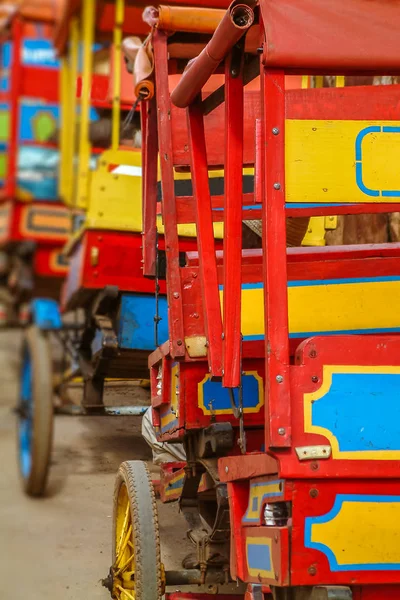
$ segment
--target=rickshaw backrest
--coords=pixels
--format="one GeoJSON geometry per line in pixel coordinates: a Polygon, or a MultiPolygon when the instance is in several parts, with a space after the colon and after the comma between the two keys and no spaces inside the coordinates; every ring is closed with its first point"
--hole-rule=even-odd
{"type": "MultiPolygon", "coordinates": [[[[224,146],[225,126],[224,111],[225,107],[222,103],[218,108],[205,117],[204,121],[205,125],[207,153],[208,164],[210,168],[215,168],[223,165],[225,160],[224,153],[224,146]]],[[[244,128],[244,160],[243,164],[246,166],[253,166],[255,158],[255,120],[260,117],[261,112],[260,95],[257,91],[245,91],[244,128]]],[[[187,167],[190,163],[186,110],[172,106],[172,130],[173,152],[173,161],[175,167],[187,167]]]]}

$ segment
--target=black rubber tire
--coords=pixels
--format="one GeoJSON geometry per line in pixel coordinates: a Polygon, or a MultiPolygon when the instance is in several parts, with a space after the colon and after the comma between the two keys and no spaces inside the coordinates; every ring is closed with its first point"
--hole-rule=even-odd
{"type": "Polygon", "coordinates": [[[45,492],[50,463],[53,437],[53,403],[52,366],[50,342],[47,335],[36,326],[33,325],[26,329],[23,343],[22,358],[25,352],[29,353],[32,364],[32,421],[31,458],[30,470],[28,474],[24,474],[20,468],[24,491],[30,496],[42,496],[45,492]]]}
{"type": "Polygon", "coordinates": [[[149,470],[143,461],[127,461],[121,464],[116,478],[114,494],[112,553],[113,565],[116,558],[116,529],[118,500],[121,487],[125,484],[129,500],[132,524],[132,542],[134,547],[135,561],[135,600],[161,600],[163,594],[162,585],[160,547],[156,500],[149,470]]]}

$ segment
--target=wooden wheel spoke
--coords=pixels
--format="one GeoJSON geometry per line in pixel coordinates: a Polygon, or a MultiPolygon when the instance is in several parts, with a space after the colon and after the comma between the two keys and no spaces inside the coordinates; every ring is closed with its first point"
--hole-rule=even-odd
{"type": "Polygon", "coordinates": [[[121,547],[119,552],[117,553],[116,562],[116,564],[117,568],[121,561],[131,536],[132,532],[132,525],[129,525],[129,527],[126,533],[121,547]]]}
{"type": "Polygon", "coordinates": [[[123,525],[121,529],[120,539],[119,539],[116,551],[116,555],[118,556],[119,555],[122,541],[124,538],[126,528],[130,512],[130,511],[129,501],[127,504],[125,513],[124,518],[123,525]]]}
{"type": "Polygon", "coordinates": [[[124,595],[130,600],[135,600],[135,597],[122,587],[123,586],[117,585],[117,587],[121,592],[121,596],[124,595]]]}
{"type": "MultiPolygon", "coordinates": [[[[134,555],[132,554],[123,565],[119,567],[117,571],[115,572],[115,576],[117,576],[126,570],[126,569],[133,560],[134,559],[134,555]]],[[[133,565],[132,566],[133,568],[133,565]]]]}

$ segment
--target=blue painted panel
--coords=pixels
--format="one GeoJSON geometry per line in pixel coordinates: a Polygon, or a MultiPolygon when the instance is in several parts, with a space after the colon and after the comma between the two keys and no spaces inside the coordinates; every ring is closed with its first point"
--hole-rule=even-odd
{"type": "MultiPolygon", "coordinates": [[[[121,300],[120,315],[118,333],[118,343],[121,348],[130,349],[138,349],[151,351],[155,349],[155,326],[154,317],[156,313],[156,302],[154,296],[145,294],[123,294],[121,300]]],[[[159,315],[162,319],[158,325],[158,344],[163,343],[169,339],[168,332],[168,318],[167,301],[166,297],[159,297],[159,315]]]]}
{"type": "Polygon", "coordinates": [[[62,323],[61,316],[57,302],[54,300],[42,298],[37,298],[31,301],[31,312],[33,321],[40,329],[62,329],[62,323]]]}
{"type": "Polygon", "coordinates": [[[255,544],[248,542],[247,545],[247,560],[249,569],[258,571],[262,573],[271,571],[271,562],[270,549],[268,545],[260,544],[255,544]]]}
{"type": "MultiPolygon", "coordinates": [[[[205,413],[215,412],[217,414],[221,411],[226,411],[230,413],[232,410],[230,393],[228,389],[223,387],[221,382],[208,379],[202,385],[202,390],[199,390],[199,405],[205,413]]],[[[243,403],[244,409],[256,411],[263,404],[262,380],[251,374],[246,374],[242,376],[243,403]]],[[[233,390],[236,406],[239,401],[238,393],[238,389],[233,390]]]]}
{"type": "Polygon", "coordinates": [[[400,374],[376,373],[333,373],[331,386],[328,392],[321,398],[312,404],[312,425],[328,429],[337,438],[340,451],[400,450],[400,374]]]}

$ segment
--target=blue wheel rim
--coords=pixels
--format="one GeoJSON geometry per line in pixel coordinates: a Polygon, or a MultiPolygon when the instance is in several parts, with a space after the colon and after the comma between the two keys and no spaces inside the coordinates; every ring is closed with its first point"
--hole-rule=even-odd
{"type": "Polygon", "coordinates": [[[32,368],[32,363],[29,351],[25,348],[23,359],[21,378],[20,398],[21,412],[19,422],[19,453],[20,467],[22,475],[25,479],[29,477],[31,469],[32,459],[31,455],[32,451],[33,419],[32,368]]]}

